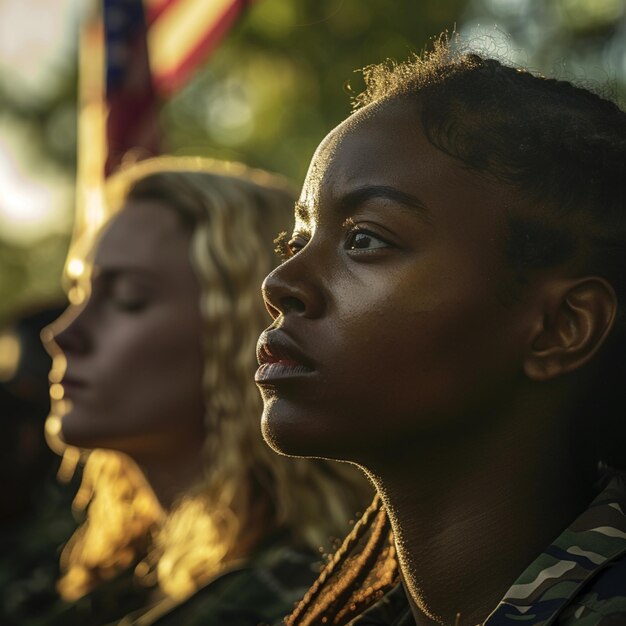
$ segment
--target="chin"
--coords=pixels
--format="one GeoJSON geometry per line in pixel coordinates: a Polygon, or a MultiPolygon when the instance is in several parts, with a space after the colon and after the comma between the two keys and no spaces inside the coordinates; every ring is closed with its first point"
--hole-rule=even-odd
{"type": "Polygon", "coordinates": [[[319,456],[318,446],[312,445],[316,437],[311,431],[309,419],[300,411],[285,400],[275,396],[268,398],[264,398],[264,408],[261,425],[262,433],[267,444],[278,454],[289,456],[304,457],[319,456]]]}
{"type": "Polygon", "coordinates": [[[335,450],[333,444],[338,443],[338,439],[330,432],[321,427],[322,420],[285,407],[281,401],[271,401],[265,404],[261,425],[262,434],[267,444],[277,453],[286,456],[312,458],[322,458],[334,460],[347,460],[335,450]]]}
{"type": "Polygon", "coordinates": [[[266,409],[263,413],[261,425],[262,434],[265,441],[273,451],[281,455],[303,457],[310,456],[307,452],[301,445],[298,437],[294,435],[292,426],[284,423],[280,420],[276,419],[276,416],[266,409]]]}
{"type": "Polygon", "coordinates": [[[61,417],[61,439],[68,445],[89,450],[96,448],[103,447],[103,438],[99,436],[95,429],[93,424],[89,425],[89,420],[82,416],[75,414],[73,410],[61,417]]]}

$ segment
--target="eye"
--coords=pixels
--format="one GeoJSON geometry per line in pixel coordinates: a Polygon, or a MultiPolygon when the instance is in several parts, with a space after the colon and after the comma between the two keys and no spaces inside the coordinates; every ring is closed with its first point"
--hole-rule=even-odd
{"type": "Polygon", "coordinates": [[[386,248],[390,248],[391,244],[378,235],[366,229],[360,228],[353,228],[348,234],[345,244],[345,249],[356,251],[368,251],[386,248]]]}
{"type": "Polygon", "coordinates": [[[292,257],[303,249],[308,242],[308,239],[301,234],[297,233],[290,237],[286,232],[283,232],[278,235],[274,241],[275,245],[275,251],[283,261],[285,261],[292,257]]]}
{"type": "Polygon", "coordinates": [[[127,280],[122,279],[113,282],[110,286],[107,296],[112,306],[117,310],[126,313],[137,313],[143,310],[147,307],[149,299],[145,290],[127,280]]]}
{"type": "Polygon", "coordinates": [[[145,300],[133,299],[128,299],[118,298],[113,301],[115,307],[119,310],[128,313],[136,313],[141,311],[146,308],[147,304],[145,300]]]}

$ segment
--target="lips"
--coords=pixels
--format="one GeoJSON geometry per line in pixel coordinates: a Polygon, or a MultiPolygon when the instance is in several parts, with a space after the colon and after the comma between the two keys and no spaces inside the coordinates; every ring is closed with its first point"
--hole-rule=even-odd
{"type": "Polygon", "coordinates": [[[61,381],[61,385],[66,395],[69,393],[85,388],[87,386],[85,381],[79,379],[74,377],[65,375],[61,381]]]}
{"type": "Polygon", "coordinates": [[[259,367],[255,375],[255,381],[260,384],[266,384],[309,375],[316,371],[313,362],[285,332],[277,329],[262,332],[257,345],[257,358],[259,367]]]}

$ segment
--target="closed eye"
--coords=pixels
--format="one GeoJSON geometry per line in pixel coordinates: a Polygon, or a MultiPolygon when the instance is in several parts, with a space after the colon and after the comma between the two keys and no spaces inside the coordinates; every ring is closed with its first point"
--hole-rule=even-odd
{"type": "Polygon", "coordinates": [[[143,311],[147,307],[147,303],[146,299],[117,297],[112,300],[113,304],[117,310],[127,313],[137,313],[143,311]]]}

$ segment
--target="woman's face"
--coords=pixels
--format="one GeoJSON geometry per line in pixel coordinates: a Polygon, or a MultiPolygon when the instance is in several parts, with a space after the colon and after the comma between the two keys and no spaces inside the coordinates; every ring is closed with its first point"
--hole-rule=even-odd
{"type": "Polygon", "coordinates": [[[521,354],[528,323],[523,303],[504,303],[503,289],[509,276],[503,256],[506,211],[515,200],[508,188],[463,169],[463,164],[433,147],[425,138],[413,108],[401,100],[361,110],[329,134],[314,156],[297,206],[295,229],[290,241],[293,255],[266,278],[263,295],[275,322],[259,340],[258,353],[262,364],[256,378],[264,399],[263,431],[271,446],[287,454],[322,456],[372,464],[389,451],[451,436],[463,424],[463,431],[480,428],[522,375],[521,354]]]}
{"type": "Polygon", "coordinates": [[[182,455],[196,448],[204,440],[202,378],[203,366],[202,327],[199,305],[200,292],[189,258],[190,235],[184,231],[174,210],[153,201],[130,201],[106,229],[95,250],[90,298],[80,309],[68,311],[52,328],[56,342],[68,361],[62,385],[71,408],[62,418],[62,436],[67,443],[84,448],[109,448],[127,453],[139,460],[155,457],[182,455]]]}

